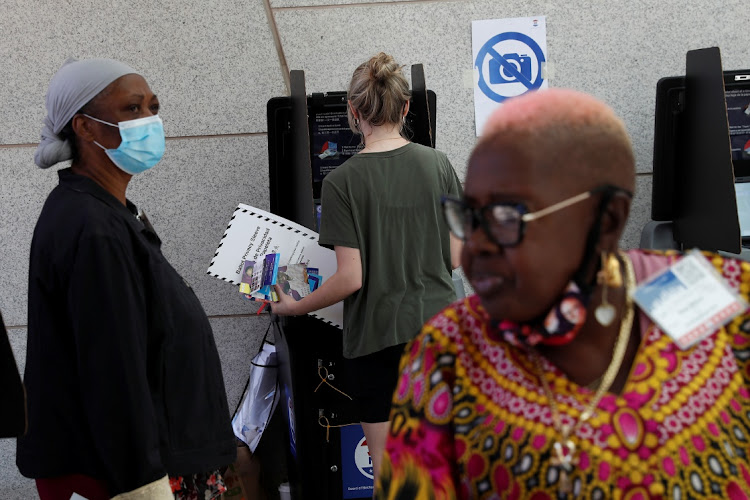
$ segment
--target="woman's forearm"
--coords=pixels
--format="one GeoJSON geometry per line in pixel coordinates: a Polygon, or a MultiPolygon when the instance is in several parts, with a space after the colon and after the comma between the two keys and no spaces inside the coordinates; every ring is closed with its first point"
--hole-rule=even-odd
{"type": "Polygon", "coordinates": [[[361,288],[361,279],[337,271],[316,290],[295,303],[293,314],[300,315],[324,308],[339,302],[361,288]]]}

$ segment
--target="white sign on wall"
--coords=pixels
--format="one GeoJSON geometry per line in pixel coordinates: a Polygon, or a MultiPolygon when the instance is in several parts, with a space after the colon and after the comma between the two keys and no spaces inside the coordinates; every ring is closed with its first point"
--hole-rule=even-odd
{"type": "Polygon", "coordinates": [[[520,95],[530,91],[548,87],[545,68],[547,57],[545,16],[534,17],[472,21],[472,40],[473,62],[476,75],[474,88],[476,134],[480,137],[484,125],[491,113],[508,98],[520,95]]]}

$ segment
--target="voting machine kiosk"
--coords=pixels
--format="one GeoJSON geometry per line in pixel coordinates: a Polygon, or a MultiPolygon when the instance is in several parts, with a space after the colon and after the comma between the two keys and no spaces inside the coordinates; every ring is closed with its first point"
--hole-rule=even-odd
{"type": "MultiPolygon", "coordinates": [[[[372,465],[361,428],[353,413],[353,403],[348,397],[347,377],[342,364],[342,332],[340,328],[308,315],[296,317],[273,317],[272,322],[279,365],[280,396],[279,407],[288,425],[287,446],[289,479],[292,499],[372,499],[372,465]]],[[[323,177],[359,150],[361,138],[348,127],[346,91],[307,95],[303,71],[290,71],[291,96],[272,98],[267,104],[269,160],[270,211],[315,231],[319,228],[320,214],[326,210],[320,203],[320,193],[323,177]]],[[[412,99],[406,121],[411,141],[434,147],[436,99],[435,93],[426,89],[422,64],[412,67],[412,99]]]]}
{"type": "Polygon", "coordinates": [[[750,70],[723,72],[719,48],[688,51],[686,59],[686,75],[664,78],[657,83],[653,168],[652,221],[645,226],[641,235],[641,248],[688,250],[692,248],[724,252],[748,260],[750,252],[743,244],[750,245],[750,70]]]}

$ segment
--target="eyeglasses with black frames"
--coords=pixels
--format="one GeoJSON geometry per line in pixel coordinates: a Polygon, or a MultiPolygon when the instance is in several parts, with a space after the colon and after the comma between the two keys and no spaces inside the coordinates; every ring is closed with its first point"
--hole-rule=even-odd
{"type": "Polygon", "coordinates": [[[632,193],[624,189],[609,184],[605,184],[542,209],[535,212],[529,212],[525,204],[503,202],[490,204],[476,208],[467,205],[465,201],[448,196],[443,196],[441,201],[445,218],[451,232],[459,239],[466,241],[477,227],[481,226],[491,241],[500,246],[511,247],[520,244],[524,235],[526,222],[534,221],[587,199],[597,194],[603,193],[609,195],[622,194],[632,198],[632,193]]]}

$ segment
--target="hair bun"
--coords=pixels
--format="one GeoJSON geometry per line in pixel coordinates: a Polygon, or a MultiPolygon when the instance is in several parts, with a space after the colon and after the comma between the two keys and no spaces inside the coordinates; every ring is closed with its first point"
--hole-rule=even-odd
{"type": "Polygon", "coordinates": [[[352,117],[351,109],[356,110],[359,115],[359,119],[366,121],[372,126],[377,126],[385,124],[393,124],[402,125],[405,106],[411,97],[408,82],[402,73],[402,67],[389,55],[381,52],[357,67],[352,77],[347,94],[350,105],[348,113],[351,128],[356,133],[360,133],[352,117]]]}
{"type": "Polygon", "coordinates": [[[392,77],[395,73],[399,73],[401,68],[390,55],[381,52],[369,60],[370,78],[375,81],[381,83],[385,82],[392,77]]]}

